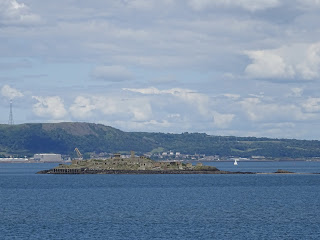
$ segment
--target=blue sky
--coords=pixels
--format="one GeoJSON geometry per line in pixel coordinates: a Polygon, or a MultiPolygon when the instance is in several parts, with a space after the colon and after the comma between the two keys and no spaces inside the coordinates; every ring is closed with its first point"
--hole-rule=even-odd
{"type": "Polygon", "coordinates": [[[30,0],[0,0],[0,97],[1,123],[6,124],[9,119],[9,101],[13,99],[13,117],[15,123],[76,121],[100,123],[128,131],[169,132],[175,133],[188,132],[203,132],[216,135],[259,136],[282,138],[319,139],[320,101],[320,0],[314,0],[157,0],[93,0],[89,1],[61,0],[50,1],[30,0]]]}

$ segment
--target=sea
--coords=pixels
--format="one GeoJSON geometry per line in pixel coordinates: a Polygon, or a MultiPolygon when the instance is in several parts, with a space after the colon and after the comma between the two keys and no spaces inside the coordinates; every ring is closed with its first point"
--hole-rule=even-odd
{"type": "Polygon", "coordinates": [[[211,175],[89,175],[40,175],[35,172],[59,165],[52,163],[0,163],[0,239],[42,239],[135,239],[139,240],[148,239],[320,239],[320,174],[309,173],[320,173],[320,162],[291,162],[239,162],[237,167],[231,162],[204,163],[218,167],[222,170],[235,171],[274,172],[280,169],[301,173],[303,174],[211,175]]]}

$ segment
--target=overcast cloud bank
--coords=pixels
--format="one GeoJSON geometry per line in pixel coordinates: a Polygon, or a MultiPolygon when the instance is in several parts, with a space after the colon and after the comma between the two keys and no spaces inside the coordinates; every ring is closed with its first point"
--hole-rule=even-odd
{"type": "MultiPolygon", "coordinates": [[[[34,0],[0,0],[0,65],[1,111],[9,113],[9,101],[13,99],[15,123],[32,122],[81,121],[102,123],[128,131],[183,132],[205,132],[209,134],[319,139],[318,123],[320,119],[319,81],[320,75],[320,14],[320,2],[316,0],[241,0],[237,1],[223,0],[177,0],[87,1],[83,2],[58,0],[53,2],[34,0]]],[[[2,113],[1,122],[8,123],[8,116],[2,113]]]]}

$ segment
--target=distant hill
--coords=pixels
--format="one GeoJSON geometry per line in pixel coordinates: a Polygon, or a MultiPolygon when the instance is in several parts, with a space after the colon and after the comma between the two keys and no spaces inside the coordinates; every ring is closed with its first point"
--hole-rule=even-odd
{"type": "Polygon", "coordinates": [[[214,136],[201,133],[185,133],[179,134],[157,133],[133,132],[126,132],[107,126],[99,124],[71,122],[66,122],[62,123],[45,123],[10,125],[0,125],[0,155],[3,156],[13,155],[18,156],[30,156],[36,153],[49,153],[74,154],[75,147],[79,148],[82,153],[97,152],[120,152],[133,150],[140,153],[163,151],[176,151],[187,154],[192,154],[196,153],[210,155],[230,156],[249,157],[254,155],[258,155],[268,157],[287,157],[291,158],[312,157],[320,157],[320,141],[312,140],[278,139],[249,137],[219,136],[214,136]]]}

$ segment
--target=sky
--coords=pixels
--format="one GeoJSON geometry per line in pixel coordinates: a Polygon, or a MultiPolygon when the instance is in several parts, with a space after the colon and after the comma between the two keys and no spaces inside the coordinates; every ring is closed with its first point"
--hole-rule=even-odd
{"type": "Polygon", "coordinates": [[[212,135],[224,135],[308,139],[320,140],[320,0],[101,0],[57,0],[53,1],[33,0],[0,0],[0,100],[0,124],[8,124],[11,99],[14,123],[75,122],[101,123],[125,131],[161,132],[169,133],[200,132],[212,135]]]}

